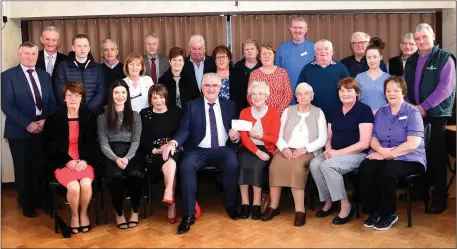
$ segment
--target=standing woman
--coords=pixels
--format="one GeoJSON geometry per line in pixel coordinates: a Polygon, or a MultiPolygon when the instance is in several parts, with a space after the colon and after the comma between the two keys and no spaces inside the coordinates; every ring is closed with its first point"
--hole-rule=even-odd
{"type": "Polygon", "coordinates": [[[127,84],[129,88],[130,94],[131,105],[133,111],[140,112],[144,108],[148,107],[148,102],[147,95],[150,87],[154,85],[154,83],[151,77],[146,75],[146,69],[143,58],[140,54],[136,53],[132,53],[128,55],[123,68],[124,74],[128,76],[123,79],[127,84]]]}
{"type": "Polygon", "coordinates": [[[280,128],[280,115],[275,109],[266,105],[266,101],[270,93],[268,86],[263,82],[253,82],[248,89],[249,95],[253,104],[252,107],[244,108],[240,115],[240,119],[251,122],[253,126],[251,131],[240,131],[242,147],[238,153],[240,169],[239,183],[242,200],[242,204],[240,218],[244,219],[248,218],[250,213],[249,190],[249,186],[252,186],[254,195],[253,199],[252,214],[252,220],[259,220],[261,217],[261,194],[264,174],[264,170],[269,167],[273,154],[276,149],[276,144],[280,128]]]}
{"type": "Polygon", "coordinates": [[[98,135],[102,152],[105,156],[105,176],[108,180],[108,187],[111,193],[112,204],[116,212],[116,220],[118,229],[124,229],[136,227],[138,224],[138,211],[144,178],[144,167],[141,160],[135,156],[139,145],[142,128],[140,115],[135,111],[133,111],[131,106],[129,88],[127,84],[124,80],[115,80],[110,87],[107,110],[98,117],[98,135]],[[126,222],[123,212],[123,208],[124,192],[127,187],[131,201],[131,208],[132,210],[129,222],[126,222]]]}
{"type": "Polygon", "coordinates": [[[374,114],[381,107],[387,104],[386,98],[384,94],[384,81],[391,76],[387,73],[382,71],[380,67],[384,52],[385,43],[379,38],[373,37],[370,42],[365,55],[368,65],[368,70],[364,72],[360,73],[355,77],[358,82],[360,87],[360,102],[367,104],[371,108],[374,114]]]}
{"type": "Polygon", "coordinates": [[[159,84],[150,88],[148,95],[149,103],[150,107],[143,109],[140,113],[142,124],[142,131],[140,145],[140,150],[145,156],[147,171],[154,179],[158,179],[158,174],[162,171],[164,178],[165,189],[162,202],[163,204],[168,206],[168,221],[173,225],[176,221],[176,211],[174,198],[176,166],[181,155],[181,149],[177,149],[174,154],[165,161],[162,158],[162,153],[161,146],[169,142],[171,137],[178,131],[181,113],[181,109],[176,107],[173,102],[168,106],[168,92],[165,86],[159,84]]]}
{"type": "Polygon", "coordinates": [[[71,215],[70,228],[72,233],[87,232],[91,229],[91,225],[87,211],[92,195],[92,182],[94,179],[94,169],[91,165],[95,166],[98,161],[99,149],[96,130],[97,126],[96,117],[84,103],[84,85],[80,82],[70,81],[65,84],[62,90],[62,98],[65,103],[56,113],[48,117],[44,127],[44,133],[45,148],[47,163],[54,172],[55,177],[60,184],[67,188],[67,197],[71,210],[71,215]],[[79,206],[82,210],[79,212],[79,206]]]}
{"type": "Polygon", "coordinates": [[[167,104],[171,106],[178,106],[179,108],[183,108],[187,102],[197,97],[201,96],[196,80],[192,73],[193,68],[188,68],[184,67],[184,49],[177,47],[172,47],[169,52],[169,59],[171,67],[158,79],[159,84],[163,84],[166,88],[168,92],[168,99],[167,104]]]}
{"type": "MultiPolygon", "coordinates": [[[[276,53],[275,49],[272,45],[268,44],[263,44],[260,48],[260,59],[262,63],[261,67],[253,71],[250,76],[248,86],[253,82],[256,81],[266,82],[270,90],[270,95],[267,101],[267,105],[277,110],[280,114],[290,105],[293,96],[289,77],[287,71],[283,68],[274,65],[274,62],[276,53]]],[[[252,103],[248,97],[248,101],[251,105],[252,103]]]]}

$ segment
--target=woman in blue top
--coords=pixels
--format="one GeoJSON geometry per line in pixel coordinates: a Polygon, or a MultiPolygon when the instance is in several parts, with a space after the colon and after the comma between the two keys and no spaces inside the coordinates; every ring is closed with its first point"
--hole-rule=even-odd
{"type": "Polygon", "coordinates": [[[380,38],[373,37],[366,51],[366,58],[368,66],[368,70],[357,75],[356,78],[360,86],[360,102],[367,104],[371,108],[374,114],[381,106],[387,105],[387,102],[384,93],[384,81],[391,76],[387,73],[382,71],[380,67],[380,64],[383,58],[383,52],[385,44],[380,38]]]}
{"type": "Polygon", "coordinates": [[[372,139],[370,145],[372,149],[367,157],[360,165],[359,171],[364,200],[365,207],[370,213],[370,215],[363,225],[366,227],[373,227],[377,230],[388,230],[398,219],[396,212],[396,194],[397,180],[408,175],[421,173],[425,171],[426,165],[426,158],[424,144],[424,128],[422,119],[420,113],[417,108],[404,101],[404,97],[406,94],[406,83],[402,77],[398,76],[393,76],[386,80],[384,86],[386,96],[389,104],[380,108],[376,113],[372,139]]]}

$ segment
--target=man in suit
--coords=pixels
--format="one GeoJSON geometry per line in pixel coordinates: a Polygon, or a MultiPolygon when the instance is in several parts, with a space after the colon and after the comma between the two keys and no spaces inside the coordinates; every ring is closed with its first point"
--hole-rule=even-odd
{"type": "Polygon", "coordinates": [[[15,176],[15,183],[19,198],[19,202],[22,208],[24,217],[36,217],[36,211],[37,203],[40,199],[42,193],[39,193],[39,188],[44,158],[42,135],[43,126],[47,117],[55,111],[55,100],[52,88],[51,76],[43,70],[36,67],[38,56],[38,48],[33,42],[24,42],[19,46],[18,55],[20,65],[4,71],[1,75],[1,107],[6,116],[4,136],[8,141],[12,156],[15,176]]]}
{"type": "Polygon", "coordinates": [[[415,41],[412,33],[406,33],[402,36],[400,44],[401,54],[388,60],[388,68],[389,74],[398,76],[402,76],[404,71],[405,64],[407,59],[418,50],[418,48],[415,41]]]}
{"type": "MultiPolygon", "coordinates": [[[[53,80],[54,80],[56,69],[60,62],[66,60],[67,56],[57,51],[60,45],[60,31],[56,27],[52,26],[47,26],[49,27],[44,28],[41,35],[40,40],[43,46],[43,50],[39,51],[38,56],[38,60],[36,64],[36,67],[44,70],[50,74],[53,80]]],[[[55,93],[55,97],[60,96],[60,93],[55,93]]]]}
{"type": "Polygon", "coordinates": [[[206,55],[206,49],[205,42],[204,38],[200,35],[194,35],[190,37],[188,45],[188,52],[190,56],[186,58],[186,62],[184,66],[186,70],[190,70],[193,73],[198,85],[199,90],[202,91],[202,79],[204,74],[211,72],[216,72],[217,69],[214,58],[206,55]]]}
{"type": "Polygon", "coordinates": [[[168,58],[164,56],[158,54],[159,49],[159,45],[160,39],[156,34],[152,33],[147,33],[144,39],[144,44],[146,53],[143,57],[146,68],[146,75],[150,76],[155,84],[157,84],[159,78],[168,70],[170,66],[168,58]]]}
{"type": "Polygon", "coordinates": [[[178,234],[186,233],[190,230],[190,226],[195,223],[195,202],[197,183],[197,172],[212,163],[217,164],[221,169],[223,173],[224,201],[224,205],[229,217],[234,220],[239,219],[239,213],[236,207],[237,203],[237,180],[239,173],[239,168],[236,149],[240,136],[238,131],[231,129],[231,121],[238,118],[236,106],[234,102],[219,97],[221,86],[221,79],[216,73],[209,73],[204,75],[203,80],[203,96],[187,102],[181,122],[180,128],[176,134],[168,144],[164,145],[162,155],[164,160],[168,160],[169,152],[173,155],[176,148],[184,145],[185,149],[183,159],[180,165],[181,193],[184,206],[183,213],[184,211],[183,219],[178,228],[178,234]]]}

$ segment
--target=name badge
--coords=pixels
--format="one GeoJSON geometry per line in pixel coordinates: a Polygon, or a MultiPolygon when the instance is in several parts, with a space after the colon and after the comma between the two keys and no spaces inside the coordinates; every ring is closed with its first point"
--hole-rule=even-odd
{"type": "Polygon", "coordinates": [[[398,120],[402,120],[407,119],[407,116],[403,116],[398,118],[400,119],[398,120]]]}
{"type": "Polygon", "coordinates": [[[299,55],[304,56],[308,54],[308,53],[306,51],[302,53],[299,55]]]}

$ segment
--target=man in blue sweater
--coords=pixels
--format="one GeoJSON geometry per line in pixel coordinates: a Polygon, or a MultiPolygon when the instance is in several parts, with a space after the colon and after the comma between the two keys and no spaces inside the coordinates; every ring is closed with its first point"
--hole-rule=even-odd
{"type": "MultiPolygon", "coordinates": [[[[314,51],[315,47],[314,43],[304,38],[308,30],[306,21],[302,16],[298,16],[291,19],[290,26],[289,30],[292,36],[292,40],[287,41],[281,44],[278,48],[276,52],[276,56],[275,65],[285,68],[288,73],[293,91],[295,91],[296,85],[301,69],[307,64],[315,60],[314,51]]],[[[292,99],[292,105],[297,103],[295,98],[292,99]]]]}
{"type": "Polygon", "coordinates": [[[342,64],[333,60],[333,47],[331,42],[322,38],[321,40],[317,41],[315,45],[315,54],[316,60],[313,62],[308,64],[302,69],[299,77],[297,83],[305,82],[312,86],[314,93],[314,97],[312,104],[322,109],[328,121],[329,117],[329,113],[339,102],[337,86],[340,79],[345,78],[350,76],[346,67],[342,64]]]}

